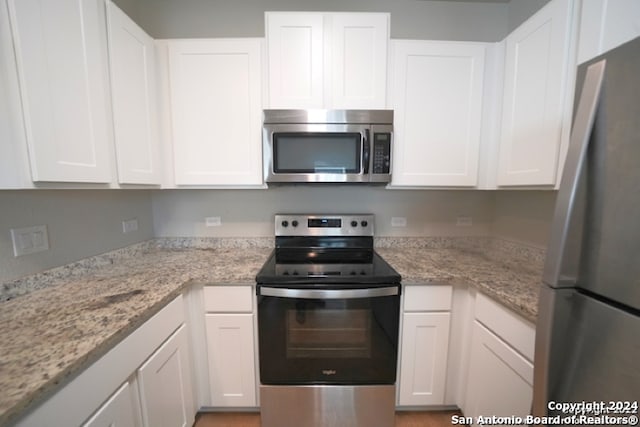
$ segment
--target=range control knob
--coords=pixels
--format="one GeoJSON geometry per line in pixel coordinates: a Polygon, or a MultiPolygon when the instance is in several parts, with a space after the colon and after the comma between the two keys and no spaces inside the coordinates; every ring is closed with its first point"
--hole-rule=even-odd
{"type": "Polygon", "coordinates": [[[364,221],[361,221],[361,225],[362,227],[366,227],[368,226],[368,222],[366,220],[362,220],[364,221]]]}
{"type": "Polygon", "coordinates": [[[297,227],[299,224],[297,220],[293,220],[291,224],[293,227],[297,227]]]}
{"type": "Polygon", "coordinates": [[[350,223],[352,227],[356,227],[358,225],[357,221],[353,220],[355,221],[351,221],[351,223],[350,223]]]}
{"type": "Polygon", "coordinates": [[[289,223],[287,222],[289,221],[283,220],[281,223],[282,226],[286,228],[287,226],[288,228],[289,223]]]}

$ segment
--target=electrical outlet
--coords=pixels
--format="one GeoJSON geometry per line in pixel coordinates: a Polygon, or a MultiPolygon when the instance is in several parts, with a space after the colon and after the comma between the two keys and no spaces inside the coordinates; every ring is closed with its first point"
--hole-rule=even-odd
{"type": "Polygon", "coordinates": [[[15,257],[34,253],[44,251],[49,249],[48,235],[46,225],[39,225],[41,226],[36,226],[10,230],[12,238],[14,254],[15,257]]]}
{"type": "Polygon", "coordinates": [[[221,217],[217,216],[215,217],[206,217],[205,219],[205,223],[207,227],[214,227],[221,226],[221,217]]]}
{"type": "Polygon", "coordinates": [[[122,225],[123,233],[128,233],[133,232],[138,230],[138,222],[137,218],[133,218],[133,219],[122,221],[122,225]]]}
{"type": "Polygon", "coordinates": [[[456,218],[456,226],[464,227],[468,227],[473,225],[472,217],[462,216],[456,218]]]}
{"type": "Polygon", "coordinates": [[[391,220],[391,226],[394,227],[405,227],[407,226],[407,222],[406,217],[392,217],[391,220]]]}

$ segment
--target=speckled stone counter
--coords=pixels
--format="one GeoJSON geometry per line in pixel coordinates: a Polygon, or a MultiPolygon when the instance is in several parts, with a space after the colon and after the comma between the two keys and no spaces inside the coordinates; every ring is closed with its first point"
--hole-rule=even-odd
{"type": "Polygon", "coordinates": [[[540,274],[525,271],[521,271],[501,265],[480,255],[472,253],[466,253],[457,249],[418,249],[410,251],[406,249],[379,249],[379,253],[392,265],[399,271],[403,278],[403,284],[407,285],[416,284],[430,284],[455,283],[468,285],[473,287],[521,315],[528,320],[535,323],[537,314],[538,290],[540,283],[540,274]]]}
{"type": "MultiPolygon", "coordinates": [[[[192,283],[215,284],[253,284],[256,274],[271,252],[272,239],[159,239],[88,259],[3,285],[0,307],[0,389],[0,427],[57,390],[59,386],[86,368],[162,308],[192,283]]],[[[462,239],[405,239],[384,238],[376,240],[377,251],[403,275],[403,284],[458,283],[471,285],[532,321],[536,318],[537,297],[543,254],[534,251],[516,254],[520,248],[503,244],[496,245],[494,240],[481,238],[462,239]]]]}
{"type": "MultiPolygon", "coordinates": [[[[0,426],[4,426],[22,411],[45,398],[62,384],[86,368],[162,308],[192,283],[242,284],[254,283],[256,274],[270,253],[271,248],[245,247],[198,249],[160,249],[150,245],[129,252],[129,256],[113,255],[111,263],[104,260],[81,267],[76,265],[66,276],[62,271],[40,277],[48,286],[10,300],[0,303],[0,391],[0,426]]],[[[182,247],[176,240],[167,246],[182,247]]]]}

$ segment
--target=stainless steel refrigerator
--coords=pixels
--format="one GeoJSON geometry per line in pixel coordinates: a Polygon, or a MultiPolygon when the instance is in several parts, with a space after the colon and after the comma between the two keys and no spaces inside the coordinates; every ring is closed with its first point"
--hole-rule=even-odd
{"type": "Polygon", "coordinates": [[[572,410],[558,407],[558,403],[587,402],[603,402],[611,409],[610,402],[631,402],[626,415],[633,414],[633,402],[640,400],[640,37],[578,67],[573,123],[569,149],[556,204],[540,293],[535,353],[533,414],[537,416],[571,415],[572,410]]]}

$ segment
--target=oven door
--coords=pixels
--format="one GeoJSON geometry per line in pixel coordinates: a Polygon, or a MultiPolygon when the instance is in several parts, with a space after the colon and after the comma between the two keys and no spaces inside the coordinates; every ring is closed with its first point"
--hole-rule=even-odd
{"type": "Polygon", "coordinates": [[[338,385],[364,385],[395,384],[396,375],[400,296],[400,285],[360,289],[294,289],[259,285],[257,290],[258,296],[258,314],[260,377],[262,385],[302,385],[315,384],[338,385]]]}
{"type": "Polygon", "coordinates": [[[363,182],[369,180],[370,152],[369,129],[367,125],[355,124],[296,124],[292,125],[277,124],[263,126],[265,182],[363,182]]]}

